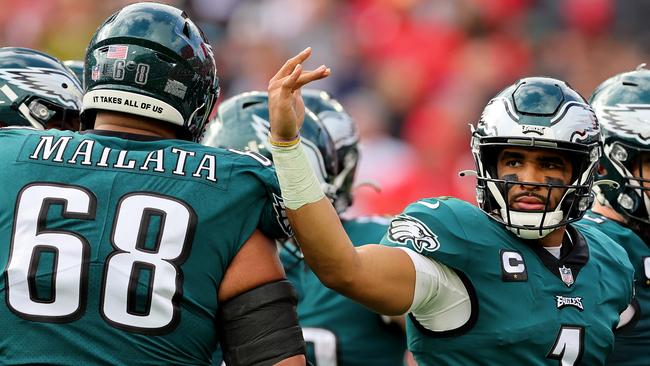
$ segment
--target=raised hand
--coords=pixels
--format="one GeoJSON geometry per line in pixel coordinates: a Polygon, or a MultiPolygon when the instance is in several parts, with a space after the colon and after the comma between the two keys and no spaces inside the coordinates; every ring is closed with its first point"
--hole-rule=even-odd
{"type": "Polygon", "coordinates": [[[308,47],[300,53],[286,61],[285,63],[269,82],[268,88],[269,104],[269,111],[271,127],[271,139],[275,141],[286,141],[291,140],[297,136],[304,119],[304,104],[300,92],[301,87],[313,81],[327,77],[330,73],[330,69],[323,65],[312,71],[303,71],[302,67],[302,63],[311,55],[312,49],[308,47]]]}

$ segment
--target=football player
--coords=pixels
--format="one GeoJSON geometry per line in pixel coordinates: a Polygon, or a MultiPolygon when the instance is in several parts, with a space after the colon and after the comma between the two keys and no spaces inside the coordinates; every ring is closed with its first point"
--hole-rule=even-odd
{"type": "Polygon", "coordinates": [[[599,178],[617,182],[616,188],[596,187],[598,194],[592,210],[586,214],[581,223],[596,227],[613,239],[625,249],[635,269],[635,286],[637,305],[641,310],[634,313],[640,316],[635,326],[617,334],[613,353],[608,361],[609,365],[643,365],[650,364],[650,356],[647,351],[650,347],[650,265],[650,191],[650,120],[648,116],[650,109],[650,72],[642,65],[637,70],[616,75],[602,83],[594,92],[590,100],[600,122],[604,138],[604,153],[599,170],[599,178]]]}
{"type": "Polygon", "coordinates": [[[633,269],[623,249],[599,230],[573,225],[591,205],[593,174],[601,152],[599,127],[594,113],[583,98],[562,81],[549,78],[525,78],[506,88],[490,101],[472,132],[472,150],[477,166],[477,197],[480,208],[453,198],[423,199],[410,205],[392,221],[382,245],[352,246],[329,200],[325,199],[306,159],[297,133],[303,112],[300,88],[311,81],[326,77],[330,72],[326,66],[303,72],[302,64],[312,52],[309,48],[285,63],[269,83],[270,144],[288,214],[305,259],[324,284],[381,313],[388,314],[408,313],[407,336],[410,349],[420,365],[534,364],[539,365],[602,365],[613,347],[613,329],[622,325],[620,314],[629,306],[633,293],[633,269]]]}
{"type": "Polygon", "coordinates": [[[27,48],[3,47],[0,51],[0,127],[13,126],[29,126],[39,130],[53,128],[65,130],[79,130],[79,115],[82,93],[80,84],[71,72],[57,59],[44,53],[27,48]]]}
{"type": "MultiPolygon", "coordinates": [[[[401,364],[406,350],[404,332],[387,317],[382,317],[359,304],[325,287],[302,259],[299,249],[292,241],[282,245],[281,257],[287,276],[299,293],[298,314],[307,346],[307,359],[316,365],[381,365],[392,366],[401,364]]],[[[307,108],[301,134],[301,141],[322,188],[341,214],[352,202],[352,184],[358,160],[358,136],[355,124],[339,103],[323,91],[307,90],[303,94],[307,108]]],[[[269,129],[267,92],[252,92],[238,95],[220,103],[216,118],[209,126],[202,143],[213,146],[230,147],[261,154],[267,158],[271,158],[267,140],[269,129]]],[[[342,221],[343,226],[355,246],[380,241],[387,228],[389,219],[378,217],[361,217],[342,221]]]]}
{"type": "Polygon", "coordinates": [[[277,195],[277,178],[268,164],[241,153],[205,147],[196,143],[219,90],[213,53],[201,30],[180,9],[157,3],[130,4],[109,17],[98,29],[87,47],[82,121],[85,133],[8,128],[0,131],[0,185],[5,199],[0,200],[0,237],[6,245],[0,246],[4,299],[0,309],[0,364],[115,365],[208,365],[219,338],[228,365],[305,364],[304,343],[295,311],[296,293],[285,278],[272,238],[287,238],[277,195]]]}

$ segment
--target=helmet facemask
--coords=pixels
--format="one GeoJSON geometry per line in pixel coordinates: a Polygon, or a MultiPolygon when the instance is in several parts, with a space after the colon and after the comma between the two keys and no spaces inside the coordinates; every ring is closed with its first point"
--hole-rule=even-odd
{"type": "Polygon", "coordinates": [[[622,184],[615,199],[620,212],[627,219],[629,224],[639,226],[650,224],[650,173],[649,169],[644,169],[644,161],[650,161],[650,150],[618,141],[610,143],[606,143],[604,149],[605,158],[602,165],[608,170],[608,176],[617,176],[616,181],[622,184]]]}
{"type": "Polygon", "coordinates": [[[589,146],[581,144],[534,138],[520,138],[480,137],[474,133],[473,144],[473,152],[477,168],[477,199],[479,204],[492,218],[501,223],[518,236],[524,239],[540,239],[557,229],[581,218],[586,210],[590,208],[594,198],[591,188],[593,181],[593,176],[600,153],[600,147],[597,143],[589,146]],[[497,176],[497,165],[500,152],[509,147],[528,148],[558,152],[571,163],[572,171],[571,178],[567,184],[554,178],[548,177],[545,182],[536,182],[520,181],[517,176],[497,176]],[[542,210],[518,210],[512,207],[512,199],[526,195],[534,197],[545,204],[542,210]],[[516,186],[526,187],[528,192],[519,194],[515,197],[509,197],[509,192],[516,186]],[[552,202],[557,195],[557,202],[552,202]],[[561,193],[558,197],[558,189],[561,193]]]}
{"type": "Polygon", "coordinates": [[[595,197],[592,192],[593,177],[601,152],[600,128],[594,112],[582,97],[563,81],[547,77],[530,77],[519,80],[503,90],[486,105],[475,128],[472,127],[472,154],[477,168],[477,204],[492,218],[523,239],[540,239],[569,223],[579,220],[590,207],[595,197]],[[532,182],[520,181],[518,176],[505,176],[518,173],[523,167],[526,179],[535,179],[532,182]],[[508,148],[513,149],[511,156],[501,161],[501,152],[508,148]],[[500,176],[497,173],[498,166],[503,169],[500,176]],[[527,178],[532,171],[536,178],[527,178]],[[519,188],[528,194],[519,195],[519,188]],[[536,190],[536,197],[529,193],[536,190]],[[519,164],[534,164],[530,167],[519,164]],[[572,171],[567,171],[570,164],[572,171]]]}

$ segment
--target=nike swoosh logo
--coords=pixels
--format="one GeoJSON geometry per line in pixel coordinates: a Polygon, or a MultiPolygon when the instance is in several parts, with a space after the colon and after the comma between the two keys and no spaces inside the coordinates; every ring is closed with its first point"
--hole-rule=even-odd
{"type": "Polygon", "coordinates": [[[417,203],[421,204],[431,209],[437,209],[439,206],[439,201],[437,201],[434,203],[433,204],[428,202],[422,201],[418,201],[417,203]]]}

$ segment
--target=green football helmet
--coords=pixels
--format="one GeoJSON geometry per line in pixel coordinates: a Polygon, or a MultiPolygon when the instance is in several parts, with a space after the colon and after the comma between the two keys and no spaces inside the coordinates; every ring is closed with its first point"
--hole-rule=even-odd
{"type": "Polygon", "coordinates": [[[67,67],[68,67],[77,78],[79,82],[80,85],[83,85],[83,72],[84,66],[83,61],[79,60],[66,60],[62,63],[67,67]]]}
{"type": "Polygon", "coordinates": [[[489,216],[503,224],[522,239],[540,239],[559,227],[580,219],[591,206],[594,196],[591,190],[595,171],[601,152],[600,129],[594,112],[582,97],[563,81],[544,77],[530,77],[519,80],[502,91],[488,103],[472,133],[471,146],[477,170],[477,203],[489,216]],[[499,152],[506,147],[526,147],[548,149],[560,152],[571,160],[573,168],[571,183],[567,185],[525,182],[508,179],[497,179],[497,160],[499,152]],[[521,211],[510,208],[507,202],[507,190],[516,185],[548,187],[548,194],[544,211],[521,211]],[[556,208],[549,207],[550,196],[552,189],[566,190],[556,208]]]}
{"type": "Polygon", "coordinates": [[[643,172],[641,161],[642,153],[650,155],[650,72],[642,64],[637,70],[619,74],[605,81],[597,87],[589,100],[602,126],[604,142],[604,155],[600,162],[607,172],[601,178],[612,180],[618,183],[618,188],[597,188],[598,198],[601,203],[609,206],[625,217],[633,228],[650,225],[650,199],[648,195],[649,188],[643,187],[643,183],[650,183],[650,172],[643,172]],[[635,165],[639,167],[639,175],[633,175],[635,165]]]}
{"type": "Polygon", "coordinates": [[[41,52],[25,48],[3,47],[0,51],[0,126],[29,126],[39,129],[51,128],[68,129],[78,129],[82,94],[80,85],[75,76],[58,59],[41,52]]]}
{"type": "Polygon", "coordinates": [[[125,7],[109,17],[97,30],[88,46],[85,60],[84,79],[85,94],[83,100],[82,122],[85,128],[92,128],[96,110],[107,110],[137,115],[158,120],[178,127],[180,138],[197,141],[202,131],[219,91],[214,57],[211,47],[203,33],[188,17],[183,11],[167,5],[155,3],[137,3],[125,7]]]}
{"type": "MultiPolygon", "coordinates": [[[[219,105],[215,118],[209,123],[205,133],[200,142],[204,145],[232,149],[248,154],[259,159],[269,160],[273,157],[268,149],[267,138],[270,128],[267,93],[254,91],[236,95],[224,101],[219,105]]],[[[324,125],[314,113],[306,109],[304,122],[300,132],[301,136],[301,142],[308,158],[325,193],[333,202],[336,197],[337,189],[335,185],[336,174],[339,170],[337,156],[333,141],[324,125]]]]}
{"type": "Polygon", "coordinates": [[[336,189],[335,199],[333,204],[339,214],[352,205],[353,199],[352,193],[355,173],[357,169],[359,158],[359,151],[358,147],[359,137],[356,124],[338,101],[334,99],[325,91],[310,89],[306,89],[302,91],[302,95],[306,108],[315,113],[325,126],[333,140],[336,151],[338,163],[338,170],[335,174],[333,184],[336,189]]]}

